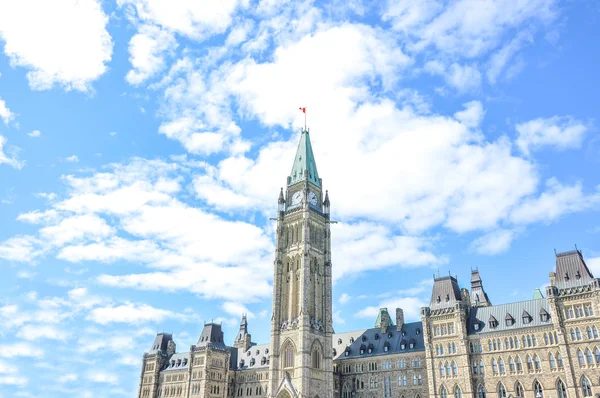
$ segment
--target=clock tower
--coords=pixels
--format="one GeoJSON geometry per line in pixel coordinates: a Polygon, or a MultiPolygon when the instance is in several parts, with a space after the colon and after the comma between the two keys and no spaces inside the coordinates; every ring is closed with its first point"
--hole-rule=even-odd
{"type": "Polygon", "coordinates": [[[273,286],[273,313],[271,327],[270,383],[269,396],[275,398],[333,398],[332,332],[332,293],[331,248],[329,215],[330,205],[327,191],[323,196],[322,181],[318,174],[308,131],[303,129],[291,172],[288,177],[285,195],[282,188],[279,196],[273,286]]]}

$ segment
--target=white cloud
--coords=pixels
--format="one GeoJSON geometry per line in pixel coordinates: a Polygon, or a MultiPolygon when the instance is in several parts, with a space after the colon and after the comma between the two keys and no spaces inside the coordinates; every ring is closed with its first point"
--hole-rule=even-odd
{"type": "Polygon", "coordinates": [[[554,178],[550,178],[546,183],[546,190],[537,197],[532,197],[525,200],[510,213],[510,219],[513,223],[520,224],[525,224],[537,222],[549,223],[566,214],[577,212],[600,207],[600,185],[595,193],[587,195],[583,192],[581,183],[577,183],[571,186],[566,186],[561,184],[554,178]]]}
{"type": "Polygon", "coordinates": [[[84,239],[95,240],[97,241],[110,236],[114,234],[115,230],[107,224],[104,219],[92,214],[85,214],[83,215],[77,215],[63,219],[58,224],[45,227],[39,230],[40,237],[46,241],[50,242],[54,245],[62,246],[67,243],[84,239]]]}
{"type": "MultiPolygon", "coordinates": [[[[488,80],[491,84],[495,84],[502,73],[505,70],[511,59],[520,49],[524,44],[533,42],[533,35],[528,31],[524,31],[520,33],[512,40],[506,44],[498,51],[491,55],[487,72],[486,73],[488,80]]],[[[510,67],[506,77],[512,77],[515,73],[510,73],[510,67]]]]}
{"type": "Polygon", "coordinates": [[[471,247],[473,249],[479,254],[492,255],[498,254],[508,250],[512,242],[517,237],[517,232],[514,230],[499,229],[486,234],[478,238],[472,242],[471,247]]]}
{"type": "Polygon", "coordinates": [[[339,297],[338,302],[343,305],[350,301],[352,298],[353,297],[347,294],[348,293],[344,293],[339,297]]]}
{"type": "Polygon", "coordinates": [[[4,51],[13,66],[21,66],[30,70],[27,74],[29,85],[34,89],[48,89],[57,83],[68,89],[87,91],[91,82],[97,79],[107,70],[106,64],[112,57],[112,40],[106,29],[108,18],[102,9],[100,1],[94,0],[69,0],[57,2],[50,2],[43,0],[23,0],[15,2],[0,2],[0,36],[5,42],[4,51]]]}
{"type": "Polygon", "coordinates": [[[0,385],[9,385],[20,386],[24,386],[28,383],[28,379],[26,377],[20,376],[10,375],[6,376],[0,375],[0,385]]]}
{"type": "Polygon", "coordinates": [[[0,165],[5,164],[17,169],[20,169],[24,166],[24,162],[20,161],[15,157],[11,157],[7,156],[4,152],[4,145],[6,144],[7,140],[4,136],[0,136],[0,165]]]}
{"type": "Polygon", "coordinates": [[[115,374],[103,371],[91,371],[86,374],[87,380],[97,383],[109,384],[113,385],[118,384],[119,380],[118,376],[115,374]]]}
{"type": "Polygon", "coordinates": [[[518,133],[516,144],[525,155],[529,155],[531,151],[536,150],[544,146],[553,146],[561,150],[581,147],[581,145],[588,128],[585,124],[569,116],[565,117],[554,116],[550,118],[540,118],[518,124],[515,127],[518,133]]]}
{"type": "Polygon", "coordinates": [[[137,305],[132,303],[128,303],[116,306],[98,307],[91,310],[87,318],[96,323],[104,325],[112,323],[117,323],[138,324],[150,322],[159,323],[166,319],[184,319],[184,316],[180,315],[168,310],[158,309],[146,304],[141,304],[137,305]]]}
{"type": "Polygon", "coordinates": [[[466,126],[470,128],[475,128],[479,127],[482,121],[485,114],[482,104],[478,101],[471,101],[463,105],[465,109],[454,114],[454,118],[461,122],[466,126]]]}
{"type": "Polygon", "coordinates": [[[433,75],[438,75],[443,76],[447,84],[461,92],[469,92],[477,90],[481,84],[481,74],[476,65],[461,65],[458,63],[453,63],[447,67],[438,61],[429,61],[424,66],[425,71],[433,75]]]}
{"type": "Polygon", "coordinates": [[[8,123],[14,119],[15,115],[15,114],[11,112],[9,108],[6,106],[6,102],[1,98],[0,99],[0,118],[4,123],[4,124],[8,125],[8,123]]]}
{"type": "Polygon", "coordinates": [[[594,275],[599,278],[600,274],[600,257],[596,257],[594,258],[590,258],[586,259],[586,263],[588,266],[593,275],[594,275]]]}
{"type": "Polygon", "coordinates": [[[223,303],[222,307],[224,311],[230,314],[235,316],[240,317],[245,313],[250,319],[255,318],[255,314],[248,310],[247,307],[240,303],[227,301],[223,303]]]}
{"type": "Polygon", "coordinates": [[[70,337],[70,333],[66,330],[62,330],[56,326],[50,325],[29,324],[22,327],[17,334],[17,337],[19,337],[29,341],[34,341],[42,339],[59,340],[63,341],[70,337]]]}
{"type": "Polygon", "coordinates": [[[75,163],[79,162],[79,159],[77,155],[72,155],[70,156],[65,158],[65,161],[75,163]]]}
{"type": "Polygon", "coordinates": [[[36,238],[26,235],[22,236],[14,236],[3,242],[0,242],[0,258],[2,258],[10,261],[23,262],[29,262],[35,259],[36,256],[41,253],[37,247],[38,242],[36,238]]]}
{"type": "Polygon", "coordinates": [[[0,357],[5,358],[15,358],[30,357],[39,358],[43,357],[44,353],[42,349],[35,345],[29,343],[17,342],[13,342],[9,344],[0,344],[0,357]]]}
{"type": "Polygon", "coordinates": [[[171,33],[156,26],[148,25],[142,25],[131,39],[129,44],[130,62],[133,68],[127,73],[126,80],[133,85],[139,85],[165,68],[165,53],[174,50],[177,46],[177,42],[171,33]]]}
{"type": "Polygon", "coordinates": [[[32,138],[39,137],[41,136],[41,134],[40,130],[34,130],[29,133],[28,134],[29,137],[34,137],[32,138]]]}
{"type": "Polygon", "coordinates": [[[74,382],[78,380],[78,375],[74,373],[67,373],[62,375],[57,378],[58,382],[62,384],[67,383],[74,382]]]}

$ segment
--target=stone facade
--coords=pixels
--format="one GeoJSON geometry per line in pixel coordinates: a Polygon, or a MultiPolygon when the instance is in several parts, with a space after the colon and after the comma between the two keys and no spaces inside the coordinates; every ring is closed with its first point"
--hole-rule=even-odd
{"type": "Polygon", "coordinates": [[[373,328],[334,334],[332,322],[331,242],[328,194],[323,195],[322,182],[318,175],[308,132],[303,131],[285,192],[280,191],[273,282],[273,307],[270,344],[252,344],[245,316],[232,346],[226,346],[220,324],[206,323],[199,339],[186,353],[178,353],[171,334],[159,333],[149,351],[143,355],[138,398],[174,397],[231,398],[237,397],[316,398],[513,398],[581,398],[600,394],[600,279],[593,278],[579,250],[556,254],[556,265],[544,294],[537,289],[532,300],[493,306],[478,271],[473,271],[470,288],[461,288],[453,276],[435,277],[429,306],[421,309],[421,321],[405,323],[403,309],[396,309],[394,318],[382,307],[373,328]]]}

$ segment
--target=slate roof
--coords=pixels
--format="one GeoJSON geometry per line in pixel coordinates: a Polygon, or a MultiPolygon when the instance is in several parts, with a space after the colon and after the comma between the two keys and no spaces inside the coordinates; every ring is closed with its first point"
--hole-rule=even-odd
{"type": "Polygon", "coordinates": [[[189,351],[184,353],[176,353],[170,356],[163,367],[160,371],[163,372],[179,371],[188,369],[190,364],[190,355],[189,351]]]}
{"type": "Polygon", "coordinates": [[[461,296],[460,289],[458,285],[457,279],[451,276],[446,276],[442,277],[434,278],[434,285],[432,290],[432,294],[429,307],[432,310],[434,310],[452,307],[457,303],[461,301],[461,296]]]}
{"type": "Polygon", "coordinates": [[[594,278],[587,266],[583,258],[582,254],[579,250],[575,250],[556,254],[556,285],[558,289],[566,289],[590,284],[594,278]]]}
{"type": "Polygon", "coordinates": [[[483,287],[483,283],[478,270],[473,270],[471,280],[471,291],[470,295],[471,297],[471,301],[473,305],[491,305],[491,301],[490,301],[488,296],[483,287]]]}
{"type": "Polygon", "coordinates": [[[172,334],[168,333],[159,333],[155,338],[154,342],[152,346],[151,350],[148,351],[148,353],[152,354],[156,353],[160,351],[166,351],[168,346],[168,342],[172,340],[172,334]]]}
{"type": "Polygon", "coordinates": [[[204,325],[204,327],[198,341],[195,346],[198,347],[209,347],[220,349],[225,349],[227,348],[223,341],[223,332],[220,324],[213,323],[209,323],[204,325]]]}
{"type": "Polygon", "coordinates": [[[237,362],[235,368],[238,370],[243,370],[265,368],[269,368],[270,348],[270,344],[252,345],[248,350],[244,351],[241,348],[237,350],[237,362]],[[243,359],[244,365],[240,367],[240,363],[243,359]],[[265,358],[264,365],[263,362],[263,358],[265,358]]]}
{"type": "Polygon", "coordinates": [[[545,311],[549,314],[548,310],[549,306],[546,298],[541,298],[532,300],[484,307],[473,307],[469,315],[468,334],[476,334],[498,332],[549,325],[552,323],[549,315],[546,322],[541,321],[540,313],[545,311]],[[493,318],[498,320],[497,327],[490,328],[489,320],[493,318]],[[524,324],[522,316],[526,314],[530,314],[530,322],[524,324]],[[509,315],[514,319],[514,324],[507,326],[506,319],[509,315]],[[474,324],[479,324],[479,330],[475,329],[474,324]]]}
{"type": "Polygon", "coordinates": [[[334,353],[333,360],[339,360],[363,357],[368,357],[409,352],[415,352],[424,351],[424,345],[421,321],[420,322],[405,323],[401,331],[398,331],[393,327],[388,328],[386,335],[382,333],[380,328],[373,328],[335,334],[332,337],[334,353]],[[384,351],[384,347],[387,342],[389,346],[388,352],[384,351]],[[345,352],[348,347],[351,352],[346,357],[345,352]],[[360,354],[361,346],[365,348],[364,353],[360,354]],[[414,342],[414,346],[411,350],[409,342],[414,342]],[[404,341],[405,349],[401,349],[401,345],[404,341]],[[367,352],[369,347],[371,347],[371,353],[367,352]]]}
{"type": "Polygon", "coordinates": [[[293,165],[288,181],[288,185],[292,185],[301,181],[308,179],[308,181],[319,187],[321,186],[320,180],[318,174],[316,164],[308,131],[303,130],[301,135],[293,165]],[[305,171],[307,171],[307,175],[305,177],[305,171]]]}

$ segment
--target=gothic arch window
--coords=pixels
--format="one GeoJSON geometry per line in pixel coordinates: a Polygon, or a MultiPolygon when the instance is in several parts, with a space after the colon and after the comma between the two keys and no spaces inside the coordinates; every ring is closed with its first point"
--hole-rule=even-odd
{"type": "Polygon", "coordinates": [[[515,370],[515,363],[513,358],[511,357],[509,357],[509,368],[510,372],[514,372],[515,370]]]}
{"type": "Polygon", "coordinates": [[[454,391],[454,398],[462,398],[462,392],[459,386],[457,385],[456,384],[454,391]]]}
{"type": "Polygon", "coordinates": [[[499,363],[499,371],[502,373],[506,372],[505,371],[505,364],[502,358],[500,358],[499,363]]]}
{"type": "Polygon", "coordinates": [[[295,350],[293,345],[291,341],[289,341],[284,345],[284,349],[282,350],[283,354],[283,368],[286,369],[293,368],[294,364],[294,352],[295,350]]]}
{"type": "Polygon", "coordinates": [[[598,338],[598,330],[595,325],[594,327],[593,325],[592,329],[593,333],[593,337],[596,338],[598,338]]]}
{"type": "Polygon", "coordinates": [[[592,394],[591,385],[589,380],[586,376],[582,376],[580,383],[582,390],[582,392],[584,397],[588,397],[592,396],[592,394]]]}
{"type": "Polygon", "coordinates": [[[451,375],[451,367],[450,363],[446,362],[445,367],[446,365],[446,375],[449,376],[451,375]]]}
{"type": "Polygon", "coordinates": [[[439,367],[440,377],[444,377],[445,375],[445,369],[443,363],[440,362],[439,367]]]}
{"type": "Polygon", "coordinates": [[[517,381],[515,384],[515,396],[518,398],[523,398],[524,396],[524,391],[523,387],[520,382],[517,381]]]}
{"type": "Polygon", "coordinates": [[[494,359],[492,361],[492,370],[494,374],[497,373],[498,373],[498,366],[497,361],[498,360],[494,359]]]}
{"type": "Polygon", "coordinates": [[[557,362],[558,368],[562,369],[563,367],[563,362],[562,355],[558,352],[556,358],[557,358],[557,362]]]}
{"type": "Polygon", "coordinates": [[[528,371],[532,371],[533,369],[533,361],[531,356],[529,354],[527,357],[527,365],[528,371]]]}
{"type": "Polygon", "coordinates": [[[535,366],[535,370],[541,370],[541,362],[538,356],[536,355],[535,354],[534,360],[535,366]]]}
{"type": "Polygon", "coordinates": [[[571,340],[574,341],[576,340],[575,333],[574,329],[571,329],[570,332],[571,340]]]}
{"type": "Polygon", "coordinates": [[[590,327],[588,326],[586,330],[587,336],[588,339],[592,339],[592,331],[590,327]]]}
{"type": "Polygon", "coordinates": [[[506,390],[503,384],[501,383],[499,383],[498,388],[498,398],[506,398],[506,390]]]}
{"type": "Polygon", "coordinates": [[[579,328],[576,328],[576,336],[578,341],[581,340],[581,332],[579,328]]]}
{"type": "Polygon", "coordinates": [[[588,347],[586,350],[586,360],[588,365],[593,365],[594,363],[594,359],[591,351],[588,347]]]}
{"type": "Polygon", "coordinates": [[[321,346],[318,342],[317,340],[313,345],[312,354],[312,367],[315,369],[321,369],[322,357],[322,350],[321,346]]]}
{"type": "Polygon", "coordinates": [[[554,355],[551,352],[549,355],[549,364],[551,369],[556,369],[556,363],[554,355]]]}
{"type": "Polygon", "coordinates": [[[440,397],[443,398],[448,398],[447,395],[447,391],[445,387],[446,386],[442,386],[440,392],[440,397]]]}
{"type": "Polygon", "coordinates": [[[486,395],[485,388],[480,384],[477,391],[477,398],[486,398],[486,395]]]}
{"type": "Polygon", "coordinates": [[[558,379],[556,389],[557,387],[557,398],[567,398],[566,388],[564,382],[560,379],[558,379]]]}
{"type": "Polygon", "coordinates": [[[534,398],[543,398],[543,389],[541,384],[536,380],[534,383],[534,394],[535,392],[534,398]]]}
{"type": "Polygon", "coordinates": [[[546,345],[549,345],[549,341],[548,334],[546,333],[544,333],[543,338],[544,336],[544,341],[546,345]]]}
{"type": "Polygon", "coordinates": [[[596,363],[600,363],[600,351],[597,346],[594,351],[594,352],[596,363]]]}
{"type": "Polygon", "coordinates": [[[484,373],[484,363],[482,359],[479,364],[479,372],[482,376],[484,373]]]}
{"type": "Polygon", "coordinates": [[[452,371],[453,375],[457,375],[457,366],[456,362],[453,361],[452,364],[452,371]]]}
{"type": "Polygon", "coordinates": [[[585,365],[585,361],[583,353],[581,350],[578,350],[577,353],[579,365],[585,365]]]}

